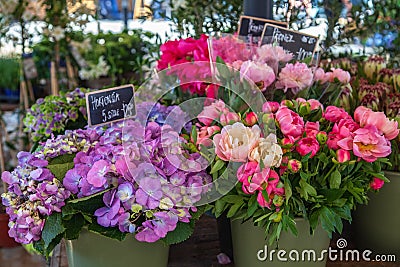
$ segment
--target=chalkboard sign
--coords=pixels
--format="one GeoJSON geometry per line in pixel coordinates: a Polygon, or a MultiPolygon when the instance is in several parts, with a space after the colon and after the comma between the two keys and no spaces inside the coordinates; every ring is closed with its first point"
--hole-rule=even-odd
{"type": "Polygon", "coordinates": [[[99,125],[117,121],[132,117],[136,115],[135,103],[133,98],[134,94],[134,89],[133,85],[126,85],[118,87],[92,92],[86,94],[86,99],[88,118],[89,122],[89,126],[99,125]]]}
{"type": "Polygon", "coordinates": [[[284,27],[287,27],[287,23],[283,22],[260,18],[248,16],[241,16],[239,22],[238,35],[241,36],[245,36],[248,43],[256,44],[258,45],[263,33],[264,27],[267,23],[269,24],[276,25],[284,27]]]}
{"type": "Polygon", "coordinates": [[[303,60],[309,57],[313,57],[317,46],[318,41],[318,37],[291,30],[285,28],[270,24],[266,24],[263,31],[262,40],[268,39],[265,37],[271,37],[272,40],[277,43],[285,49],[293,54],[296,60],[303,60]]]}

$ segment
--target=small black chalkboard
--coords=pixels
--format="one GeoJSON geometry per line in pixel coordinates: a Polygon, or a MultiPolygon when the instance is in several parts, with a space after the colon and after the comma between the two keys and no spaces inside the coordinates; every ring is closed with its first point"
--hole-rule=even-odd
{"type": "Polygon", "coordinates": [[[291,30],[285,28],[270,24],[265,24],[264,31],[262,37],[262,41],[267,40],[275,42],[286,50],[292,53],[295,60],[303,60],[309,57],[313,57],[318,43],[318,37],[291,30]]]}
{"type": "Polygon", "coordinates": [[[287,27],[287,23],[283,22],[266,19],[262,18],[247,16],[241,16],[239,22],[238,35],[241,36],[245,36],[247,40],[246,41],[253,44],[258,44],[262,36],[264,28],[264,25],[268,24],[279,25],[277,26],[287,27]]]}
{"type": "Polygon", "coordinates": [[[134,95],[134,89],[133,85],[125,85],[123,86],[101,90],[89,93],[86,94],[86,100],[89,126],[99,125],[117,121],[122,120],[126,118],[134,117],[136,114],[135,104],[133,99],[134,95]]]}

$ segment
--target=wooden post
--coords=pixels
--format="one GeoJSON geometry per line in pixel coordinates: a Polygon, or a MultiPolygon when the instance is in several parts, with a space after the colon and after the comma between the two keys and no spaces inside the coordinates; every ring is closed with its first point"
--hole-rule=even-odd
{"type": "Polygon", "coordinates": [[[74,69],[71,63],[70,57],[68,55],[66,58],[66,62],[67,74],[69,82],[68,83],[69,85],[69,89],[72,90],[76,88],[77,86],[77,82],[75,78],[75,74],[74,69]]]}
{"type": "Polygon", "coordinates": [[[51,95],[58,95],[59,93],[58,83],[56,69],[56,64],[53,60],[51,63],[50,75],[51,77],[51,95]]]}

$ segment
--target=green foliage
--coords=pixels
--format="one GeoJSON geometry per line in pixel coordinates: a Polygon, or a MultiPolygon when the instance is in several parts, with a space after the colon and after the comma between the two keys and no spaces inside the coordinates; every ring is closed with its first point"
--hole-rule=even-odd
{"type": "Polygon", "coordinates": [[[20,62],[18,59],[14,58],[0,58],[0,88],[7,89],[17,90],[19,88],[20,70],[20,62]]]}
{"type": "MultiPolygon", "coordinates": [[[[170,20],[176,24],[176,28],[172,29],[181,37],[190,37],[188,36],[198,37],[203,33],[209,34],[218,32],[227,33],[233,33],[237,31],[237,26],[242,10],[243,0],[200,0],[188,1],[184,1],[169,1],[172,12],[170,20]]],[[[158,0],[158,2],[165,2],[162,0],[158,0]]]]}
{"type": "Polygon", "coordinates": [[[47,167],[53,174],[58,180],[62,181],[66,174],[68,170],[72,169],[74,166],[73,158],[74,159],[76,154],[65,154],[60,156],[59,156],[50,160],[49,163],[47,167]]]}

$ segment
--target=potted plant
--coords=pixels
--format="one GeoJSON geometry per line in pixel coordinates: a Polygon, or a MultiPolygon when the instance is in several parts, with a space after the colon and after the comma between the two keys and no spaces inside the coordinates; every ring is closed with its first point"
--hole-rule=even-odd
{"type": "MultiPolygon", "coordinates": [[[[354,219],[353,230],[355,237],[356,245],[362,249],[369,249],[376,253],[400,256],[400,252],[398,244],[400,237],[400,232],[397,226],[400,222],[400,213],[395,212],[396,208],[400,203],[399,191],[400,189],[400,176],[399,172],[400,162],[399,154],[400,148],[400,140],[398,136],[391,141],[393,153],[388,157],[390,164],[381,166],[385,172],[385,176],[389,178],[390,183],[384,185],[385,181],[378,177],[371,182],[370,186],[373,191],[368,194],[369,200],[368,206],[360,206],[354,213],[354,219]]],[[[368,120],[370,114],[380,114],[375,118],[383,118],[385,115],[399,122],[399,105],[400,71],[396,65],[380,56],[375,55],[368,58],[359,60],[355,59],[351,62],[353,66],[358,66],[358,70],[353,76],[353,85],[359,89],[353,95],[350,102],[346,105],[349,109],[353,109],[358,105],[362,105],[367,107],[375,112],[370,111],[366,112],[363,119],[364,123],[368,120]]],[[[338,59],[335,61],[339,64],[344,60],[338,59]]]]}
{"type": "MultiPolygon", "coordinates": [[[[195,208],[194,203],[201,197],[203,185],[210,178],[197,163],[192,166],[185,165],[187,160],[195,161],[199,155],[191,152],[184,146],[185,141],[170,126],[154,121],[140,121],[128,120],[107,126],[74,130],[67,130],[64,134],[50,137],[33,152],[22,152],[18,154],[19,166],[11,172],[4,172],[1,179],[8,184],[8,192],[1,196],[10,216],[10,234],[16,241],[24,244],[33,243],[35,248],[46,256],[62,239],[73,240],[67,243],[69,262],[78,266],[124,266],[133,262],[141,262],[150,266],[166,266],[168,258],[168,245],[187,239],[193,231],[194,223],[203,212],[203,207],[195,208]],[[125,240],[120,244],[101,237],[105,236],[120,241],[125,240]],[[92,247],[99,245],[96,249],[88,250],[88,243],[92,247]]],[[[159,105],[150,111],[158,117],[163,113],[172,111],[159,105]]],[[[147,111],[139,105],[138,110],[147,111]]]]}

